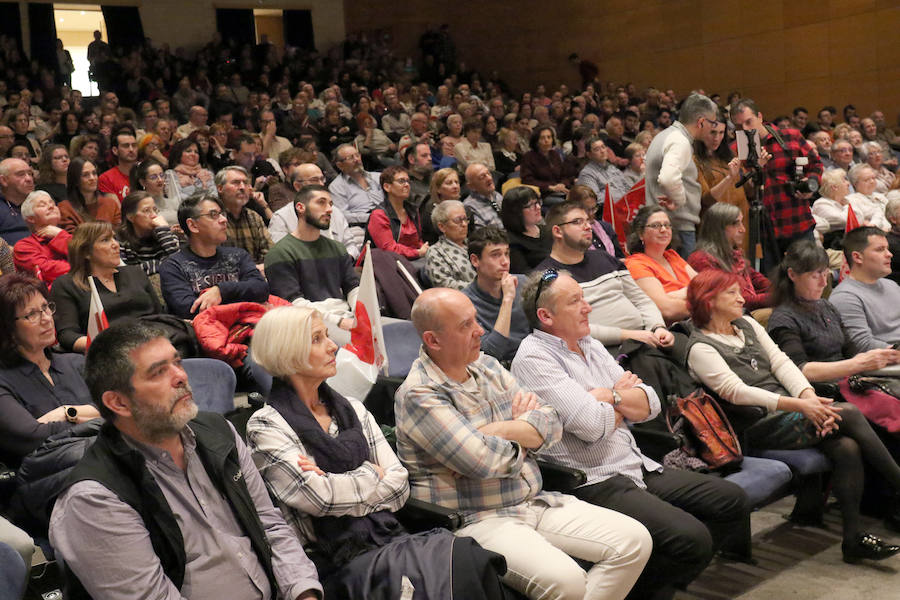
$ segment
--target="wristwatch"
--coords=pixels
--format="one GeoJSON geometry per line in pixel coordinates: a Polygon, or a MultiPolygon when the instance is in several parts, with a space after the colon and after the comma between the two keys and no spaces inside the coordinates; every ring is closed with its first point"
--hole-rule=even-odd
{"type": "Polygon", "coordinates": [[[613,406],[616,407],[622,402],[622,398],[618,391],[614,389],[612,391],[613,402],[613,406]]]}
{"type": "Polygon", "coordinates": [[[66,420],[71,423],[77,423],[77,408],[73,406],[66,406],[65,409],[66,420]]]}

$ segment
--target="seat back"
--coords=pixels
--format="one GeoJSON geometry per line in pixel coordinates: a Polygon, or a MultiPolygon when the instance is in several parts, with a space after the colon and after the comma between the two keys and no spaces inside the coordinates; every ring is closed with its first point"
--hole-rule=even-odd
{"type": "Polygon", "coordinates": [[[193,391],[194,400],[200,410],[214,412],[224,415],[235,408],[234,399],[236,384],[236,376],[232,368],[226,363],[217,359],[201,358],[185,359],[182,363],[193,391]]]}

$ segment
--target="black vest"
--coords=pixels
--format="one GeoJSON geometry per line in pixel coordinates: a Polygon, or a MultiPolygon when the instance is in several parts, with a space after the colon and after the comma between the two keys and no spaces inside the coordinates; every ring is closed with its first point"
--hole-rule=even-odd
{"type": "MultiPolygon", "coordinates": [[[[110,423],[106,423],[80,463],[74,468],[66,487],[83,480],[97,481],[138,512],[147,528],[152,546],[167,577],[180,589],[183,582],[186,560],[182,533],[164,495],[146,466],[144,456],[125,442],[120,432],[110,423]]],[[[216,413],[200,413],[189,425],[195,436],[197,454],[210,478],[219,491],[225,497],[253,548],[269,580],[273,597],[277,596],[278,589],[272,566],[272,553],[256,508],[245,482],[239,461],[233,432],[224,418],[216,413]]],[[[86,599],[90,597],[74,573],[66,567],[66,599],[86,599]]]]}

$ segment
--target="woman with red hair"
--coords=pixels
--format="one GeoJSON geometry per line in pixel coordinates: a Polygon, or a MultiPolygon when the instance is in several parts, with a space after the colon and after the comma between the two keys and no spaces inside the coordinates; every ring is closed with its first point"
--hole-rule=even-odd
{"type": "MultiPolygon", "coordinates": [[[[900,552],[900,546],[891,545],[872,535],[860,531],[860,504],[863,488],[863,459],[875,468],[896,493],[900,493],[900,469],[861,413],[854,405],[819,397],[800,370],[778,347],[756,321],[745,315],[740,276],[733,273],[716,269],[700,272],[688,285],[687,302],[695,328],[689,340],[688,363],[691,374],[725,401],[734,405],[757,406],[766,409],[765,414],[746,428],[743,433],[747,450],[820,448],[834,464],[833,491],[839,501],[844,523],[842,551],[845,562],[854,563],[862,559],[880,560],[900,552]]],[[[888,521],[896,524],[900,506],[895,506],[888,521]]]]}

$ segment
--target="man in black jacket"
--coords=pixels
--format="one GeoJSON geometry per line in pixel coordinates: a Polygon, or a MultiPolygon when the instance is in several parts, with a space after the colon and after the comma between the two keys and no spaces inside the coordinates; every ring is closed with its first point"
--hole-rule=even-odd
{"type": "Polygon", "coordinates": [[[96,405],[106,421],[97,440],[74,470],[52,513],[50,532],[51,543],[65,561],[69,598],[132,598],[138,589],[149,598],[321,598],[322,592],[314,565],[305,555],[299,541],[272,504],[244,443],[222,416],[198,412],[179,355],[162,332],[132,321],[113,325],[94,339],[87,355],[85,377],[96,405]]]}

